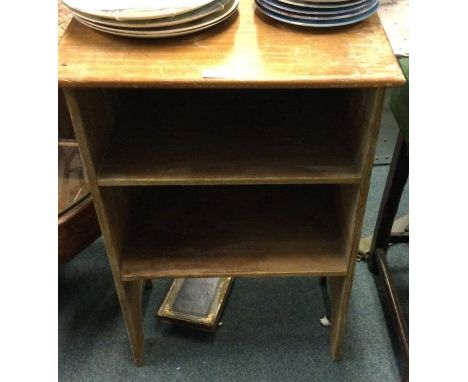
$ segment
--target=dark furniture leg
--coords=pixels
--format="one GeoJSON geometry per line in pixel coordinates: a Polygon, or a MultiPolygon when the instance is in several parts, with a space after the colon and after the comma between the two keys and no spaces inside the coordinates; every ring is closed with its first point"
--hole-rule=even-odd
{"type": "Polygon", "coordinates": [[[390,244],[409,242],[409,236],[407,233],[399,234],[392,234],[391,230],[398,208],[403,191],[408,178],[408,171],[409,165],[407,144],[400,133],[397,140],[392,161],[387,179],[377,220],[369,257],[368,260],[369,270],[373,273],[379,276],[378,278],[383,291],[392,324],[396,333],[402,359],[402,374],[403,380],[408,380],[409,342],[409,335],[408,326],[399,300],[394,287],[394,282],[389,269],[386,257],[386,253],[390,244]]]}
{"type": "Polygon", "coordinates": [[[387,306],[392,324],[393,325],[397,335],[397,339],[401,354],[402,360],[402,372],[403,380],[408,380],[409,346],[409,332],[408,327],[394,284],[393,278],[389,269],[386,257],[386,253],[381,249],[377,249],[374,253],[375,260],[377,264],[378,271],[386,300],[387,306]]]}
{"type": "Polygon", "coordinates": [[[409,243],[409,233],[407,232],[401,232],[395,233],[395,232],[391,234],[389,242],[392,244],[405,243],[409,243]]]}
{"type": "Polygon", "coordinates": [[[376,262],[373,253],[378,248],[382,249],[386,252],[391,241],[391,230],[398,208],[402,193],[406,184],[408,177],[408,147],[400,133],[399,133],[395,147],[392,161],[386,183],[377,219],[376,226],[373,237],[369,259],[369,269],[374,275],[377,271],[376,262]]]}

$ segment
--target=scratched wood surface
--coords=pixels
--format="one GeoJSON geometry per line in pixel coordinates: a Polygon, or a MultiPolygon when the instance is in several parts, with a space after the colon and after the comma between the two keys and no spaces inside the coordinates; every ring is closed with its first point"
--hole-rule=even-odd
{"type": "Polygon", "coordinates": [[[238,12],[227,21],[203,32],[174,38],[143,40],[107,35],[84,26],[73,20],[66,31],[59,48],[59,86],[68,87],[249,87],[376,87],[397,86],[404,83],[404,78],[396,61],[384,30],[377,15],[355,25],[329,29],[312,29],[290,26],[267,18],[257,13],[251,0],[241,0],[238,12]]]}

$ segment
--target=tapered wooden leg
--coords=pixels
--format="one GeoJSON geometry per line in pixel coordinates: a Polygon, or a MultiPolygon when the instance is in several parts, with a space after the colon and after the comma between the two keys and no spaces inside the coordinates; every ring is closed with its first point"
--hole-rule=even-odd
{"type": "Polygon", "coordinates": [[[116,284],[122,311],[128,334],[135,365],[140,367],[143,363],[144,355],[144,337],[143,326],[142,301],[143,281],[139,280],[136,281],[124,282],[120,280],[116,280],[116,284]]]}
{"type": "Polygon", "coordinates": [[[346,248],[347,272],[345,276],[339,276],[327,277],[327,283],[330,300],[330,317],[331,323],[330,338],[331,356],[334,361],[340,360],[342,356],[342,346],[348,308],[358,251],[365,208],[370,182],[370,177],[372,169],[372,165],[379,128],[384,97],[384,89],[378,89],[372,92],[366,92],[365,98],[366,107],[368,111],[368,123],[365,141],[366,149],[363,155],[362,174],[362,180],[355,196],[355,204],[349,217],[349,224],[350,230],[345,232],[347,238],[345,248],[346,248]]]}
{"type": "Polygon", "coordinates": [[[116,98],[116,93],[101,89],[77,89],[67,88],[64,92],[81,154],[87,173],[89,184],[103,236],[116,289],[128,334],[135,364],[139,366],[143,364],[144,348],[142,301],[143,280],[126,282],[121,281],[120,259],[123,251],[124,237],[127,209],[125,201],[128,189],[112,187],[100,188],[97,183],[97,168],[105,149],[110,132],[114,125],[116,98]]]}
{"type": "Polygon", "coordinates": [[[340,360],[342,356],[342,343],[345,326],[349,296],[352,280],[348,279],[353,275],[341,277],[327,277],[327,282],[330,299],[330,318],[331,324],[330,339],[331,355],[333,360],[336,361],[340,360]]]}

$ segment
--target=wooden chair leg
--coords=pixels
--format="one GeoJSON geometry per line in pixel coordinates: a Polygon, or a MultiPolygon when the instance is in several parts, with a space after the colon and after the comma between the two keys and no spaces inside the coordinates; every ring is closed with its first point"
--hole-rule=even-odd
{"type": "Polygon", "coordinates": [[[384,253],[388,249],[392,227],[398,209],[402,194],[408,178],[409,165],[408,160],[408,149],[401,133],[399,133],[396,144],[390,168],[377,219],[376,226],[374,233],[370,250],[370,254],[368,261],[369,270],[375,274],[377,271],[377,265],[375,259],[375,252],[376,248],[384,249],[384,253]]]}
{"type": "Polygon", "coordinates": [[[392,236],[391,231],[403,191],[408,178],[408,170],[409,166],[408,155],[408,147],[400,133],[399,133],[382,200],[380,207],[370,251],[369,262],[369,270],[374,273],[379,275],[379,279],[384,291],[385,302],[389,312],[390,319],[396,332],[396,335],[402,358],[402,374],[404,381],[407,377],[408,372],[409,350],[409,336],[407,323],[403,313],[402,308],[395,290],[393,279],[390,273],[386,257],[386,253],[390,242],[397,243],[408,242],[409,238],[408,234],[404,233],[392,236]]]}
{"type": "Polygon", "coordinates": [[[392,244],[405,243],[409,243],[409,233],[407,232],[399,232],[397,233],[392,233],[389,239],[389,242],[392,244]]]}
{"type": "Polygon", "coordinates": [[[389,269],[385,252],[381,249],[377,249],[375,253],[375,257],[381,281],[387,302],[387,304],[392,322],[397,332],[397,336],[398,344],[401,350],[404,365],[404,369],[407,369],[409,356],[409,334],[408,327],[394,284],[393,278],[389,269]]]}

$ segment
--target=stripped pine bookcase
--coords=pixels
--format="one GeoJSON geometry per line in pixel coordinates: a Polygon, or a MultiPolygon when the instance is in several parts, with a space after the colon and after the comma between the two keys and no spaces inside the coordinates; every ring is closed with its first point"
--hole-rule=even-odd
{"type": "Polygon", "coordinates": [[[162,40],[138,40],[102,34],[72,21],[59,46],[59,85],[64,91],[89,182],[136,364],[143,364],[144,340],[142,317],[142,288],[144,280],[162,277],[199,277],[327,276],[331,304],[330,346],[333,360],[339,359],[371,171],[385,88],[403,85],[405,81],[377,15],[353,26],[322,30],[290,27],[264,18],[255,12],[252,1],[241,0],[238,14],[222,24],[197,34],[162,40]]]}

